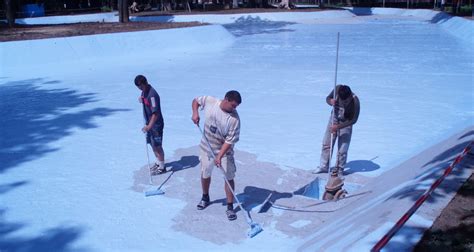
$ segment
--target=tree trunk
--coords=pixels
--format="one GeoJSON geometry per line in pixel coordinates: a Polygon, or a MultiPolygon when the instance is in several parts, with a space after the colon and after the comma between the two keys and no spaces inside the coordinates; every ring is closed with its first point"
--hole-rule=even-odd
{"type": "Polygon", "coordinates": [[[123,21],[124,23],[128,23],[129,22],[129,18],[128,1],[126,0],[122,0],[123,2],[123,21]]]}
{"type": "Polygon", "coordinates": [[[231,9],[231,0],[223,0],[224,9],[227,9],[225,10],[230,9],[231,9]]]}
{"type": "Polygon", "coordinates": [[[127,0],[118,0],[118,4],[119,20],[120,23],[127,23],[129,20],[129,16],[127,0]]]}
{"type": "Polygon", "coordinates": [[[12,0],[4,0],[5,7],[6,13],[6,17],[9,27],[13,27],[15,23],[15,12],[13,6],[12,0]]]}
{"type": "Polygon", "coordinates": [[[118,10],[119,22],[122,23],[123,21],[123,16],[122,9],[123,1],[125,0],[118,0],[117,5],[118,10]]]}

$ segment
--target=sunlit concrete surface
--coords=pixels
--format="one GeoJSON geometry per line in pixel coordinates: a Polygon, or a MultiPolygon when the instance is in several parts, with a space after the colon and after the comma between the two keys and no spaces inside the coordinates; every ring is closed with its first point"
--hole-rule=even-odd
{"type": "MultiPolygon", "coordinates": [[[[6,230],[0,237],[0,250],[156,251],[168,250],[237,251],[367,251],[374,245],[474,138],[473,22],[434,11],[389,9],[350,9],[321,12],[170,16],[148,21],[199,21],[213,24],[200,27],[0,43],[0,109],[2,113],[0,156],[1,226],[6,230]],[[194,209],[200,198],[198,147],[200,133],[190,120],[192,98],[202,95],[221,97],[230,89],[239,90],[244,98],[238,109],[242,122],[241,139],[236,146],[237,173],[236,192],[254,221],[262,225],[264,231],[250,240],[246,235],[248,226],[241,210],[236,221],[226,220],[222,177],[214,171],[210,198],[214,203],[202,212],[194,209]],[[346,171],[346,179],[351,197],[337,202],[326,202],[298,193],[318,177],[310,172],[318,165],[322,139],[331,108],[324,102],[335,83],[336,44],[338,31],[340,36],[337,82],[350,85],[361,101],[361,113],[353,134],[346,171]],[[140,130],[142,125],[141,105],[136,101],[140,91],[132,83],[136,74],[144,74],[160,94],[165,122],[164,145],[167,163],[175,172],[154,177],[154,186],[149,185],[144,137],[140,130]],[[146,198],[143,192],[161,185],[166,194],[146,198]],[[274,206],[263,206],[269,193],[274,206]]],[[[386,251],[400,251],[412,248],[450,200],[459,186],[472,172],[472,166],[462,162],[386,247],[386,251]]],[[[17,20],[21,23],[63,23],[83,21],[115,21],[115,14],[17,20]]],[[[317,176],[323,181],[327,174],[317,176]]]]}

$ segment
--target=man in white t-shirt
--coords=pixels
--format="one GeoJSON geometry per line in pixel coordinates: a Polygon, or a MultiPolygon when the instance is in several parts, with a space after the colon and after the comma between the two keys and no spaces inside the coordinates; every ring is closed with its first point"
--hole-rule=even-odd
{"type": "MultiPolygon", "coordinates": [[[[202,198],[197,207],[198,210],[202,210],[210,204],[209,192],[212,170],[215,165],[224,171],[225,176],[234,191],[234,179],[236,170],[233,147],[235,143],[239,140],[240,130],[240,120],[236,109],[240,104],[242,100],[239,92],[232,90],[227,92],[224,99],[222,100],[209,96],[204,96],[196,97],[192,103],[192,120],[195,124],[199,125],[200,118],[198,109],[204,110],[205,117],[204,128],[204,134],[200,144],[201,178],[202,194],[202,198]],[[209,141],[210,149],[206,141],[209,141]],[[213,156],[217,157],[214,160],[213,156]]],[[[226,214],[229,220],[234,220],[237,218],[233,206],[233,195],[227,184],[225,184],[225,190],[227,202],[227,209],[226,214]]]]}

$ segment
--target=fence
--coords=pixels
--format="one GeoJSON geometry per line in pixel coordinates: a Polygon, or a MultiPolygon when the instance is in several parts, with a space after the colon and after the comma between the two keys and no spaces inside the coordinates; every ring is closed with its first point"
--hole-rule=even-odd
{"type": "MultiPolygon", "coordinates": [[[[292,7],[314,7],[327,8],[351,6],[356,7],[380,7],[403,8],[413,8],[436,9],[444,10],[453,14],[462,15],[472,15],[473,11],[472,6],[472,0],[293,0],[289,0],[292,7]],[[441,1],[446,3],[441,6],[441,1]]],[[[16,17],[29,17],[43,15],[65,15],[104,12],[117,10],[117,0],[11,0],[16,17]]],[[[204,2],[214,6],[207,10],[212,10],[223,9],[232,5],[232,0],[132,0],[128,0],[129,6],[134,1],[141,7],[139,11],[174,11],[185,10],[188,5],[191,9],[203,11],[201,4],[204,2]]],[[[259,8],[257,7],[271,8],[278,5],[281,0],[238,0],[239,7],[244,8],[259,8]]],[[[0,19],[5,19],[5,12],[4,1],[0,1],[0,19]]]]}

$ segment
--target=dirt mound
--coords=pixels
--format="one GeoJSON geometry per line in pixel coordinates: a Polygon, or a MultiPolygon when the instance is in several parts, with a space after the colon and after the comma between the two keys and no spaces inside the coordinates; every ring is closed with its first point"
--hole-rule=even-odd
{"type": "Polygon", "coordinates": [[[188,27],[199,26],[204,24],[197,22],[182,22],[178,23],[172,22],[165,23],[157,22],[140,22],[118,23],[92,22],[88,22],[84,23],[63,24],[51,25],[18,25],[13,28],[7,28],[5,23],[0,23],[0,42],[24,40],[40,39],[60,37],[78,36],[111,33],[127,32],[164,29],[188,27]]]}

